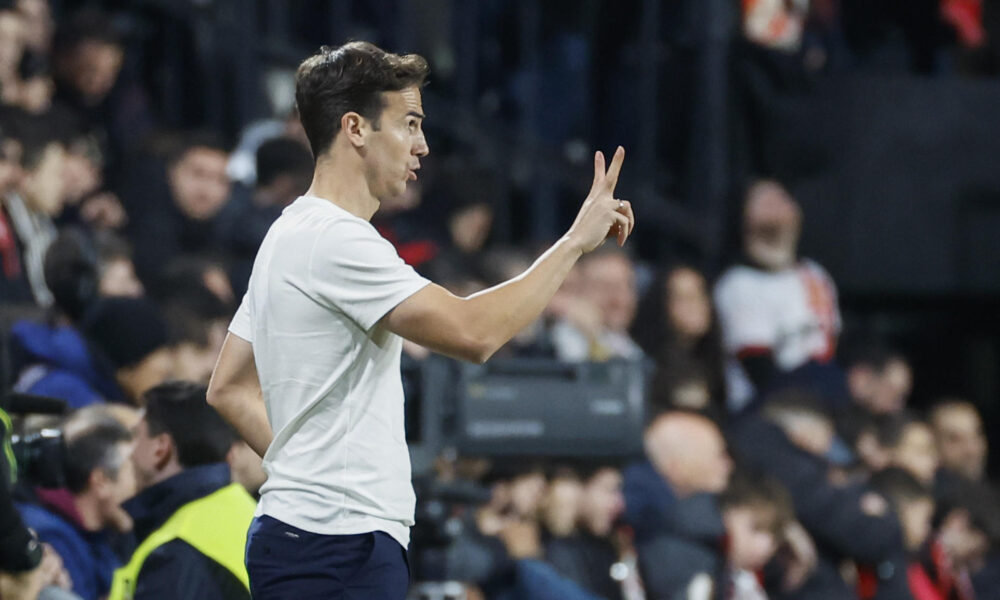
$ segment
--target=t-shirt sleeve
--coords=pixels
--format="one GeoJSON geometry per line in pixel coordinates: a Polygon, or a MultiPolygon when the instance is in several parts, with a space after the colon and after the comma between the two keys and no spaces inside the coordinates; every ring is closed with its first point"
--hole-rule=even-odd
{"type": "Polygon", "coordinates": [[[743,273],[738,271],[726,274],[719,282],[715,289],[714,298],[723,334],[723,344],[728,352],[735,354],[749,348],[773,348],[776,341],[776,329],[774,320],[765,302],[762,302],[755,289],[752,281],[743,273]]]}
{"type": "Polygon", "coordinates": [[[407,298],[430,283],[402,260],[393,246],[368,223],[344,220],[333,224],[318,241],[311,254],[309,270],[310,286],[319,301],[329,307],[341,311],[367,332],[386,314],[407,298]]]}
{"type": "Polygon", "coordinates": [[[249,292],[243,296],[243,298],[229,326],[229,331],[244,340],[252,342],[253,340],[252,328],[249,311],[249,292]]]}

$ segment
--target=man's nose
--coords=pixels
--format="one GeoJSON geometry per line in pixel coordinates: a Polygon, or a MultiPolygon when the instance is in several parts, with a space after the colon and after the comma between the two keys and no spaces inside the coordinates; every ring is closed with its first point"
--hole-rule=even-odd
{"type": "Polygon", "coordinates": [[[423,157],[429,155],[429,147],[424,136],[420,135],[414,146],[413,150],[413,154],[419,157],[423,157]]]}

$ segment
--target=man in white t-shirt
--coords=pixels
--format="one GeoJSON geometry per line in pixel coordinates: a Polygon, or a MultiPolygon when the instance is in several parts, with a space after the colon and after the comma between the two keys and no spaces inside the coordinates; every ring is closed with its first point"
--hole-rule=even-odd
{"type": "Polygon", "coordinates": [[[295,77],[298,111],[317,162],[310,190],[285,210],[266,235],[256,258],[248,289],[222,349],[209,391],[209,400],[263,458],[268,477],[248,540],[247,563],[254,598],[322,597],[380,599],[404,599],[409,581],[405,554],[415,503],[404,431],[403,395],[399,367],[402,338],[454,357],[481,363],[538,316],[578,258],[613,235],[623,245],[635,222],[629,203],[612,197],[625,152],[620,147],[606,172],[603,155],[596,153],[594,185],[570,231],[524,273],[511,281],[467,298],[459,298],[416,274],[369,223],[382,201],[402,194],[429,150],[422,131],[421,87],[428,68],[421,56],[389,54],[366,42],[353,42],[336,49],[324,48],[301,64],[295,77]]]}
{"type": "Polygon", "coordinates": [[[743,219],[744,252],[748,263],[732,266],[724,272],[715,286],[714,298],[720,321],[725,349],[728,355],[727,376],[730,410],[743,410],[756,394],[774,383],[776,376],[793,371],[811,362],[825,365],[833,359],[841,326],[836,287],[827,272],[816,262],[797,256],[802,214],[797,204],[781,184],[772,180],[761,180],[751,186],[746,197],[743,219]]]}

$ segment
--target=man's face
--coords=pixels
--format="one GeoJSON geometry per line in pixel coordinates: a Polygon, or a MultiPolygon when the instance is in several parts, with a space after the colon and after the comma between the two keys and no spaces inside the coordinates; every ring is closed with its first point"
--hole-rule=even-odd
{"type": "Polygon", "coordinates": [[[417,86],[394,92],[382,92],[384,108],[377,122],[378,130],[373,130],[376,123],[368,122],[367,126],[372,127],[364,147],[364,170],[369,189],[373,196],[378,199],[398,197],[405,192],[407,181],[417,180],[416,172],[420,167],[419,158],[428,155],[429,149],[422,128],[423,114],[421,94],[417,86]]]}
{"type": "Polygon", "coordinates": [[[100,297],[128,297],[135,298],[142,297],[146,291],[135,273],[133,262],[129,258],[121,257],[110,260],[102,266],[99,277],[98,290],[100,297]]]}
{"type": "Polygon", "coordinates": [[[45,149],[41,159],[32,171],[27,172],[24,181],[24,189],[25,199],[31,206],[35,210],[51,217],[57,216],[63,208],[65,186],[64,181],[65,150],[61,144],[51,143],[45,149]]]}
{"type": "Polygon", "coordinates": [[[63,74],[88,104],[96,104],[101,102],[108,94],[116,81],[122,65],[124,55],[122,49],[115,45],[93,40],[87,40],[82,42],[75,48],[67,66],[67,72],[63,74]]]}
{"type": "Polygon", "coordinates": [[[982,422],[978,414],[970,405],[956,405],[938,410],[932,423],[941,460],[942,466],[970,480],[977,481],[982,479],[985,468],[988,449],[987,440],[983,432],[982,422]]]}
{"type": "Polygon", "coordinates": [[[912,388],[912,375],[909,365],[901,359],[895,359],[888,362],[881,372],[865,365],[853,367],[849,373],[848,382],[851,394],[857,402],[873,414],[880,415],[899,413],[905,407],[912,388]]]}
{"type": "Polygon", "coordinates": [[[585,263],[583,271],[586,295],[597,307],[601,313],[606,329],[617,332],[626,332],[634,317],[637,304],[637,295],[634,269],[630,261],[624,256],[610,254],[592,258],[585,263]]]}
{"type": "Polygon", "coordinates": [[[109,527],[121,522],[121,504],[137,494],[136,476],[134,466],[130,458],[132,451],[132,444],[128,442],[121,442],[116,447],[115,451],[118,455],[118,462],[120,466],[115,477],[104,477],[99,492],[100,512],[104,527],[109,527]]]}
{"type": "Polygon", "coordinates": [[[786,190],[776,182],[766,181],[755,185],[748,194],[744,217],[744,247],[747,254],[754,262],[769,270],[777,270],[790,267],[795,261],[801,225],[801,215],[798,206],[786,190]]]}
{"type": "Polygon", "coordinates": [[[157,450],[159,445],[158,436],[151,436],[147,422],[144,417],[137,425],[134,430],[131,460],[137,492],[150,486],[155,481],[160,461],[157,455],[157,450]]]}
{"type": "Polygon", "coordinates": [[[116,378],[126,395],[134,401],[139,402],[145,392],[172,377],[174,365],[174,359],[173,355],[168,347],[161,347],[149,354],[136,365],[117,369],[116,378]]]}
{"type": "Polygon", "coordinates": [[[230,182],[226,173],[227,155],[219,150],[205,147],[194,147],[182,156],[170,169],[168,177],[174,201],[179,210],[187,217],[196,221],[208,220],[215,216],[223,206],[229,195],[230,189],[230,182]]]}
{"type": "Polygon", "coordinates": [[[8,76],[16,73],[23,51],[24,35],[24,23],[17,12],[10,10],[1,10],[0,15],[0,75],[8,76]]]}
{"type": "Polygon", "coordinates": [[[938,454],[931,429],[922,423],[911,423],[905,429],[898,444],[892,451],[892,462],[906,470],[925,485],[932,485],[939,463],[938,454]]]}
{"type": "Polygon", "coordinates": [[[609,535],[616,520],[624,509],[624,497],[622,491],[623,478],[618,470],[613,468],[606,468],[598,472],[588,480],[584,486],[580,502],[580,518],[587,529],[595,536],[602,537],[609,535]]]}
{"type": "Polygon", "coordinates": [[[722,514],[729,542],[729,559],[732,565],[740,569],[751,571],[757,571],[767,564],[777,549],[778,543],[774,531],[775,511],[770,507],[747,506],[737,506],[728,509],[722,514]]]}

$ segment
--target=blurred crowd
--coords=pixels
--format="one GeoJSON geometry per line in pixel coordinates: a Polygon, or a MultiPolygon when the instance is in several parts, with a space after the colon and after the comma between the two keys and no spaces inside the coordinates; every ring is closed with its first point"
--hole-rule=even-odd
{"type": "MultiPolygon", "coordinates": [[[[720,273],[707,273],[694,264],[644,262],[609,244],[581,259],[541,318],[497,356],[567,361],[649,361],[643,457],[512,459],[448,455],[437,462],[434,485],[478,484],[440,516],[442,542],[413,548],[416,579],[459,580],[470,598],[698,599],[727,598],[972,600],[1000,597],[1000,512],[987,472],[988,443],[977,406],[960,397],[943,397],[924,413],[911,409],[912,364],[887,341],[848,331],[856,342],[845,346],[836,285],[820,264],[799,255],[801,209],[779,181],[759,179],[747,186],[742,199],[740,259],[720,273]]],[[[127,49],[108,14],[89,10],[53,17],[46,0],[0,2],[0,312],[4,312],[2,383],[22,404],[57,398],[68,407],[63,415],[3,417],[4,434],[60,431],[60,466],[49,474],[37,453],[18,454],[5,442],[4,503],[0,505],[0,598],[114,598],[113,571],[133,564],[139,582],[135,598],[248,598],[234,567],[194,540],[173,539],[134,566],[142,546],[183,506],[236,484],[251,498],[264,478],[259,459],[204,402],[204,390],[259,245],[272,221],[309,186],[313,163],[294,110],[248,126],[234,145],[216,131],[165,131],[141,86],[119,78],[127,49]]],[[[498,246],[490,239],[498,209],[506,202],[496,175],[459,156],[436,157],[404,196],[383,204],[373,223],[409,264],[458,295],[470,294],[515,276],[531,264],[539,248],[498,246]]],[[[868,38],[925,58],[909,17],[926,8],[944,37],[971,51],[986,48],[991,1],[878,3],[886,18],[869,22],[868,38]]],[[[745,36],[769,51],[817,60],[811,40],[833,2],[743,0],[745,36]]],[[[414,362],[426,359],[429,351],[409,343],[403,349],[414,362]]],[[[843,1],[844,15],[864,4],[843,1]]]]}

